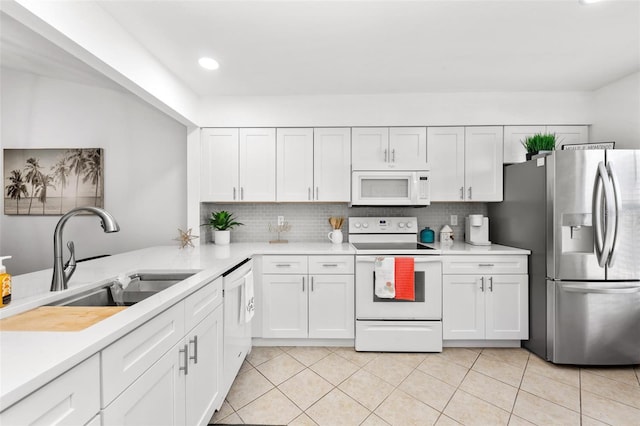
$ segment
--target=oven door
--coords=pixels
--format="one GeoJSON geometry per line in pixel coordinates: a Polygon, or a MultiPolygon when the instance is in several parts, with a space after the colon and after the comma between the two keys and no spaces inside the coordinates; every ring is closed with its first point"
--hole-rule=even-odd
{"type": "Polygon", "coordinates": [[[377,256],[356,256],[356,319],[361,320],[392,320],[396,319],[409,320],[440,320],[442,316],[442,263],[438,256],[414,256],[415,268],[415,301],[376,298],[374,288],[374,264],[377,256]]]}

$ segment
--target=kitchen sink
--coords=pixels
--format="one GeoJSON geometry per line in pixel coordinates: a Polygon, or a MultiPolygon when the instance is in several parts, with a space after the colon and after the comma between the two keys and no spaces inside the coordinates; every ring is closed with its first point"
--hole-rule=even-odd
{"type": "Polygon", "coordinates": [[[124,290],[121,290],[121,281],[117,279],[110,282],[101,287],[89,290],[80,294],[74,295],[51,304],[54,306],[130,306],[143,300],[182,281],[197,273],[195,272],[182,272],[178,273],[139,273],[128,275],[131,281],[124,290]]]}

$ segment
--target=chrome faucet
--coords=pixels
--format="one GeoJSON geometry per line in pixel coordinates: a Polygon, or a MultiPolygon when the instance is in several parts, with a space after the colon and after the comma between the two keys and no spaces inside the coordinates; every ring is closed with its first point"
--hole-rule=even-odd
{"type": "Polygon", "coordinates": [[[120,228],[113,216],[103,209],[95,207],[79,207],[71,210],[61,217],[54,231],[54,260],[53,275],[51,287],[50,291],[57,291],[66,290],[68,281],[75,271],[76,265],[74,245],[73,241],[69,241],[67,245],[70,252],[70,260],[65,264],[63,264],[62,246],[63,242],[62,235],[64,226],[71,217],[83,213],[91,213],[100,217],[101,225],[105,233],[119,232],[120,228]]]}

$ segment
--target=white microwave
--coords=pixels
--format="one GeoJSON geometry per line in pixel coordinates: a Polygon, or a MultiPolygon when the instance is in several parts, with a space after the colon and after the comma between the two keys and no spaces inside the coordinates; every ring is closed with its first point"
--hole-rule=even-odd
{"type": "Polygon", "coordinates": [[[372,205],[399,206],[403,205],[412,206],[425,206],[430,204],[430,177],[428,171],[353,171],[352,176],[352,205],[372,205]]]}

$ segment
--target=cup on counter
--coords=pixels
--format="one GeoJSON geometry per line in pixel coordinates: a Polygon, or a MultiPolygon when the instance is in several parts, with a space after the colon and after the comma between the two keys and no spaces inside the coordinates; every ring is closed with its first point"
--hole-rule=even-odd
{"type": "Polygon", "coordinates": [[[340,229],[336,229],[328,233],[328,237],[330,241],[334,244],[342,244],[343,240],[343,234],[341,230],[340,229]]]}

